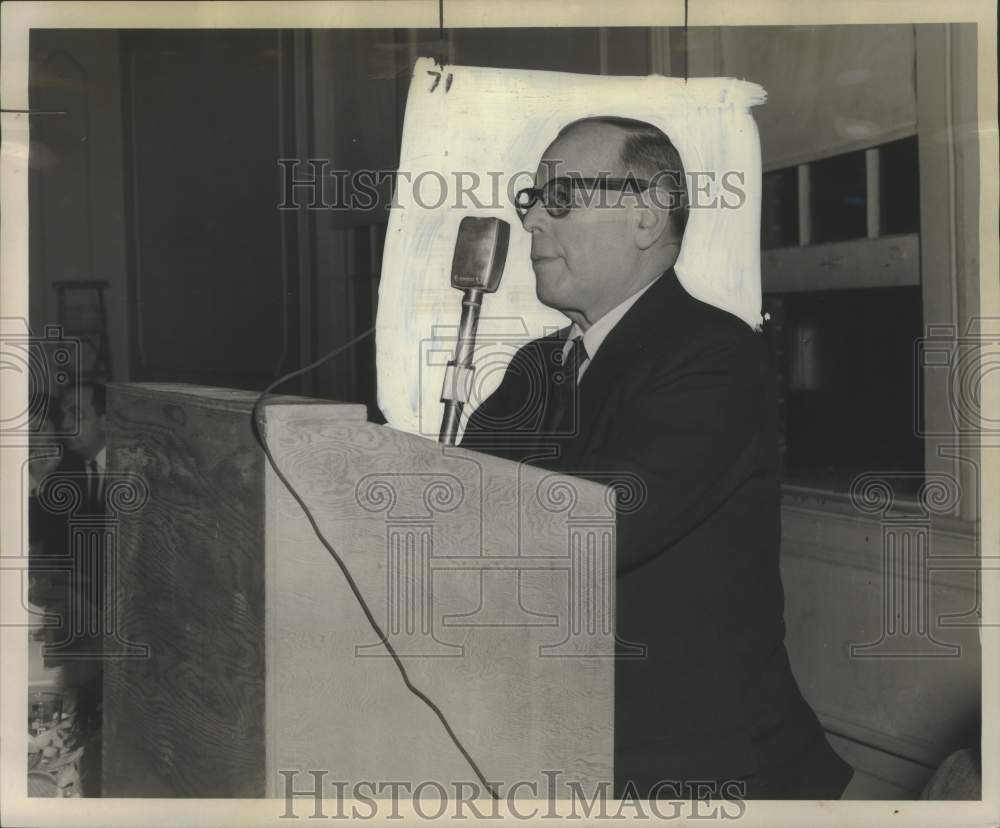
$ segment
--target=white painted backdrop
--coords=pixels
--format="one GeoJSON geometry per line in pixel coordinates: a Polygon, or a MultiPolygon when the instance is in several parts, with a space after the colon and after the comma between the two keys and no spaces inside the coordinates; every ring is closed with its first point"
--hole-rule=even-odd
{"type": "Polygon", "coordinates": [[[522,228],[507,194],[530,184],[540,156],[564,124],[593,114],[638,118],[660,127],[674,141],[689,175],[701,172],[702,201],[719,206],[692,210],[676,271],[683,286],[695,297],[730,311],[755,328],[760,325],[760,144],[750,107],[765,101],[765,91],[756,84],[723,78],[616,77],[440,65],[424,57],[415,63],[406,107],[399,170],[383,259],[376,329],[378,403],[391,427],[436,439],[443,409],[440,397],[445,365],[451,354],[460,314],[461,293],[450,286],[450,266],[460,220],[466,215],[497,216],[511,223],[511,241],[500,291],[485,298],[476,361],[475,395],[482,400],[495,388],[517,345],[567,324],[565,317],[537,302],[529,256],[530,237],[522,228]],[[742,176],[743,200],[722,188],[723,174],[742,176]],[[456,173],[467,192],[459,199],[456,173]]]}

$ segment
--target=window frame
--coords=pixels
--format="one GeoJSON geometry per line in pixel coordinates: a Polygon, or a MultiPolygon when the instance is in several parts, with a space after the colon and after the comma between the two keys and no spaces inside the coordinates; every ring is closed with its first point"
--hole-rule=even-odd
{"type": "MultiPolygon", "coordinates": [[[[797,165],[799,190],[799,246],[762,250],[762,284],[766,292],[882,287],[921,286],[924,330],[962,336],[978,312],[979,294],[978,250],[979,208],[978,145],[974,134],[962,134],[962,125],[976,122],[976,36],[971,28],[948,24],[916,27],[916,130],[920,183],[920,233],[880,236],[879,146],[865,149],[867,191],[867,238],[813,245],[810,221],[810,161],[797,165]],[[941,134],[951,135],[951,140],[940,141],[941,134]]],[[[914,363],[914,369],[920,371],[924,423],[929,423],[933,433],[924,432],[924,466],[926,475],[948,475],[959,483],[963,495],[945,524],[954,521],[971,532],[979,514],[978,456],[975,452],[976,436],[963,432],[954,415],[951,384],[946,372],[929,370],[914,363]]],[[[783,504],[790,509],[809,508],[841,513],[850,507],[845,493],[797,484],[783,484],[783,504]]],[[[918,503],[900,497],[900,504],[919,508],[918,503]]]]}

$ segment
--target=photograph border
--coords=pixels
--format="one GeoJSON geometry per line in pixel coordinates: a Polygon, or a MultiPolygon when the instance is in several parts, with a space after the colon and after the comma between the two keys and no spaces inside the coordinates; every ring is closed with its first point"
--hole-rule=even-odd
{"type": "MultiPolygon", "coordinates": [[[[979,222],[980,318],[1000,321],[1000,271],[998,249],[997,17],[994,3],[957,0],[947,3],[861,0],[805,4],[784,0],[638,0],[620,8],[599,0],[534,0],[530,3],[497,0],[372,0],[365,2],[5,2],[0,9],[2,40],[0,83],[3,137],[0,206],[0,324],[28,320],[28,41],[31,28],[440,28],[459,28],[575,26],[684,26],[691,26],[800,25],[973,22],[978,25],[977,83],[980,184],[979,222]]],[[[21,603],[20,582],[5,565],[0,583],[0,647],[4,667],[0,681],[0,823],[11,825],[286,825],[284,800],[29,799],[26,795],[27,750],[25,722],[28,615],[21,603]]],[[[748,801],[738,823],[744,826],[995,825],[1000,821],[1000,715],[1000,628],[982,626],[982,721],[983,801],[975,802],[888,801],[790,802],[748,801]]],[[[28,517],[18,474],[27,459],[27,446],[4,443],[0,452],[0,541],[7,557],[28,517]]],[[[981,504],[1000,503],[1000,437],[993,443],[982,440],[981,504]]],[[[27,409],[27,374],[0,375],[0,399],[6,411],[27,409]]],[[[1000,518],[996,509],[981,509],[981,556],[1000,555],[1000,518]]],[[[1000,617],[1000,570],[981,572],[983,616],[1000,617]]],[[[1000,385],[983,383],[982,411],[1000,412],[1000,385]]],[[[398,811],[411,822],[426,822],[404,801],[398,811]]],[[[517,821],[517,825],[552,824],[551,819],[517,821]]]]}

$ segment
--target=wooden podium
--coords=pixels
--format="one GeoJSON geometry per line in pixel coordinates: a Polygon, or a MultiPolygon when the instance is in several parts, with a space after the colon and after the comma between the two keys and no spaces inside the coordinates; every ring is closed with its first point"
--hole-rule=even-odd
{"type": "MultiPolygon", "coordinates": [[[[167,384],[109,385],[109,479],[132,480],[133,497],[119,514],[110,503],[115,536],[113,656],[105,666],[103,789],[104,796],[209,797],[284,797],[289,780],[296,790],[312,788],[311,771],[326,771],[324,782],[436,782],[450,792],[477,778],[432,711],[409,691],[307,515],[269,465],[251,430],[252,392],[167,384]]],[[[516,783],[534,783],[544,799],[554,778],[558,796],[568,796],[567,782],[589,791],[613,780],[614,506],[611,488],[457,448],[366,422],[364,406],[271,397],[263,411],[267,441],[276,463],[309,511],[321,533],[342,558],[376,620],[399,654],[413,684],[434,701],[488,780],[501,784],[502,797],[516,783]]]]}

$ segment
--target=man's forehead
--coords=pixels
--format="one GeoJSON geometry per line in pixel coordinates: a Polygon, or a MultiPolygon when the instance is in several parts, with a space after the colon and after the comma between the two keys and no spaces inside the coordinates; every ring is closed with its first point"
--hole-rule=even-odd
{"type": "Polygon", "coordinates": [[[626,135],[620,128],[608,124],[580,124],[555,140],[546,150],[541,159],[536,174],[536,184],[542,184],[550,178],[572,174],[578,174],[585,177],[605,174],[617,177],[625,175],[621,162],[621,146],[626,135]]]}

